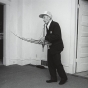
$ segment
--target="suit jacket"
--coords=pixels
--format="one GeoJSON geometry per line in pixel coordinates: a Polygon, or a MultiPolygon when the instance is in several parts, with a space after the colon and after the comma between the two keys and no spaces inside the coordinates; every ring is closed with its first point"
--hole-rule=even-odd
{"type": "Polygon", "coordinates": [[[64,45],[63,44],[61,32],[61,29],[58,23],[54,21],[52,21],[50,25],[48,31],[47,29],[47,33],[45,37],[45,40],[49,41],[51,43],[50,48],[49,50],[51,54],[61,53],[62,50],[63,52],[64,45]]]}

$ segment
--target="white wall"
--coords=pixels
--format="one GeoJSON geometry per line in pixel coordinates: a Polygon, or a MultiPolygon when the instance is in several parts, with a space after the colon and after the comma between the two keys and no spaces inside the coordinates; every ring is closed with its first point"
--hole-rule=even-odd
{"type": "Polygon", "coordinates": [[[17,51],[16,45],[17,47],[16,38],[11,34],[11,30],[12,31],[16,32],[17,28],[17,0],[15,0],[11,2],[11,0],[0,0],[0,4],[1,2],[4,6],[4,31],[3,29],[4,33],[4,37],[3,35],[4,43],[4,49],[3,60],[3,64],[6,65],[10,65],[12,63],[13,65],[14,61],[12,60],[17,59],[17,55],[16,51],[17,53],[16,49],[17,51]]]}
{"type": "MultiPolygon", "coordinates": [[[[43,24],[44,24],[42,19],[40,17],[39,19],[39,14],[40,14],[47,10],[51,12],[53,16],[53,20],[58,22],[60,24],[61,28],[63,41],[64,43],[64,47],[65,47],[63,52],[62,53],[62,62],[65,68],[66,72],[71,73],[75,72],[73,71],[75,55],[74,47],[75,45],[75,36],[74,38],[75,32],[75,0],[11,0],[10,3],[10,21],[11,19],[10,31],[12,31],[20,36],[27,38],[31,38],[38,39],[42,36],[43,24]]],[[[47,51],[45,46],[44,52],[42,52],[42,46],[40,45],[35,44],[23,41],[19,39],[12,34],[10,32],[10,57],[9,64],[18,64],[23,65],[31,63],[32,64],[41,64],[40,60],[42,59],[46,60],[47,56],[47,51]]]]}
{"type": "MultiPolygon", "coordinates": [[[[62,53],[62,62],[67,72],[68,72],[72,71],[73,63],[73,59],[75,58],[69,58],[72,56],[69,56],[74,54],[71,54],[71,51],[73,52],[73,49],[71,50],[70,51],[71,47],[74,47],[70,45],[73,44],[74,44],[74,40],[71,41],[71,37],[75,36],[73,32],[73,36],[71,32],[75,29],[74,28],[75,25],[71,23],[75,21],[75,19],[73,21],[72,18],[73,14],[72,16],[73,13],[75,18],[75,1],[75,0],[74,1],[70,0],[24,0],[24,21],[23,36],[28,37],[34,38],[35,39],[39,39],[41,35],[43,27],[43,23],[42,19],[39,18],[39,14],[40,14],[47,10],[51,12],[53,16],[53,20],[58,22],[60,24],[61,28],[63,41],[64,43],[64,47],[65,47],[63,52],[62,53]],[[68,71],[69,67],[71,69],[68,71]],[[25,20],[28,19],[30,20],[25,20]],[[31,20],[30,22],[28,21],[31,20]],[[30,28],[29,26],[30,24],[30,28]],[[72,27],[73,25],[73,29],[72,27]]],[[[26,45],[29,43],[23,42],[23,54],[24,56],[27,56],[25,58],[31,57],[32,61],[33,60],[35,61],[31,63],[33,63],[36,61],[34,60],[39,60],[43,59],[41,58],[46,59],[46,50],[45,48],[45,52],[42,53],[41,47],[40,45],[30,44],[31,47],[29,48],[30,50],[26,49],[30,46],[26,45]],[[27,51],[25,55],[25,52],[24,51],[27,51]]],[[[37,64],[37,63],[38,62],[34,63],[37,64]]]]}
{"type": "Polygon", "coordinates": [[[19,1],[16,0],[12,0],[10,4],[10,63],[13,64],[14,63],[15,64],[16,63],[17,55],[17,39],[11,32],[12,30],[13,33],[17,33],[18,25],[17,27],[18,23],[17,25],[18,21],[17,16],[18,16],[17,12],[18,6],[17,2],[19,1]]]}

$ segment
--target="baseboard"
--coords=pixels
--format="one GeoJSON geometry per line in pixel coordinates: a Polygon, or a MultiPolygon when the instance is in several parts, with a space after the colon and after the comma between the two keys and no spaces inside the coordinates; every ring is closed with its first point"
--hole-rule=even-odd
{"type": "MultiPolygon", "coordinates": [[[[14,59],[10,60],[10,64],[9,65],[17,64],[20,65],[28,65],[26,64],[38,65],[45,66],[43,67],[48,68],[47,63],[47,61],[45,60],[39,60],[33,59],[29,58],[31,59],[26,59],[22,60],[18,59],[14,59]]],[[[74,74],[73,67],[73,65],[71,64],[67,65],[63,64],[63,66],[65,70],[66,73],[74,74]]]]}

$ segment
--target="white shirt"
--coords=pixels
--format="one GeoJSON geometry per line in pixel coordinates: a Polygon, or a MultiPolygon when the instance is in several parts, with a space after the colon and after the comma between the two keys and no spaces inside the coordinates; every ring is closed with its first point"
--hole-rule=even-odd
{"type": "Polygon", "coordinates": [[[44,33],[46,37],[47,32],[46,27],[47,26],[48,30],[52,21],[52,19],[51,19],[48,24],[48,25],[45,24],[45,25],[44,29],[45,27],[44,31],[46,33],[44,33]]]}
{"type": "Polygon", "coordinates": [[[52,21],[53,20],[50,20],[47,26],[48,30],[50,26],[50,25],[52,21]]]}
{"type": "MultiPolygon", "coordinates": [[[[46,25],[49,31],[49,29],[50,25],[52,21],[52,19],[51,19],[48,24],[49,25],[46,25]]],[[[47,49],[50,49],[49,45],[47,45],[47,49]]],[[[45,30],[45,33],[47,33],[47,30],[45,30]]]]}

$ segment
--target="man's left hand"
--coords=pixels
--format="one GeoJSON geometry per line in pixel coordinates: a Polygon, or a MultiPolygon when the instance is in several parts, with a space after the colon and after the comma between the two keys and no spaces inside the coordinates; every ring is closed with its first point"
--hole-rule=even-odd
{"type": "Polygon", "coordinates": [[[39,44],[40,42],[44,43],[45,39],[45,37],[43,37],[39,39],[39,44]]]}

